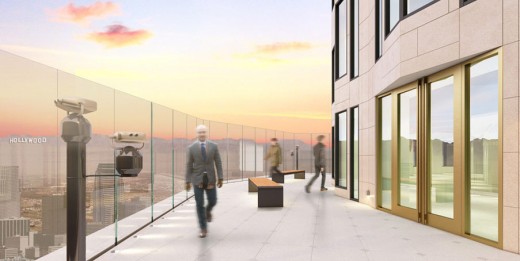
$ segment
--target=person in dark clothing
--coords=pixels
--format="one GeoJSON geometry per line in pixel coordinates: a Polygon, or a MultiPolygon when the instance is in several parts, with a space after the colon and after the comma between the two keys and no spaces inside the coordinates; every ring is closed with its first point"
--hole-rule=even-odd
{"type": "Polygon", "coordinates": [[[305,191],[310,194],[310,188],[316,179],[320,176],[320,172],[322,176],[321,185],[321,191],[325,191],[329,190],[325,187],[326,171],[325,166],[326,168],[326,161],[325,146],[322,142],[325,137],[324,135],[319,135],[317,138],[318,143],[313,147],[313,151],[315,162],[314,160],[315,166],[315,176],[311,178],[309,182],[305,187],[305,191]]]}

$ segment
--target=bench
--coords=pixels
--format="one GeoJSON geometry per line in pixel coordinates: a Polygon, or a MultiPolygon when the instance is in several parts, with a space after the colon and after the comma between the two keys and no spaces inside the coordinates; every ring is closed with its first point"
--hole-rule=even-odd
{"type": "Polygon", "coordinates": [[[281,171],[281,174],[275,173],[272,174],[272,180],[278,183],[284,183],[284,176],[286,175],[290,175],[294,174],[294,178],[297,179],[305,179],[305,170],[289,170],[285,171],[281,171]]]}
{"type": "Polygon", "coordinates": [[[274,182],[267,178],[249,178],[248,183],[249,188],[248,192],[258,192],[258,207],[283,207],[283,186],[275,182],[274,182]]]}

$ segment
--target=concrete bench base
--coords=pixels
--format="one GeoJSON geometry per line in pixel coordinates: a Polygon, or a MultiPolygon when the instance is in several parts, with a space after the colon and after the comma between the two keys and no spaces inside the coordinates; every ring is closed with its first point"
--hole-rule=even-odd
{"type": "Polygon", "coordinates": [[[283,187],[279,186],[281,187],[259,187],[258,190],[258,207],[283,207],[283,187]]]}
{"type": "Polygon", "coordinates": [[[248,192],[258,192],[258,207],[283,207],[283,186],[280,185],[266,178],[248,178],[248,192]]]}
{"type": "Polygon", "coordinates": [[[278,183],[284,183],[284,179],[285,175],[290,175],[294,174],[294,178],[297,179],[305,179],[305,171],[301,170],[292,170],[288,171],[282,171],[281,174],[277,173],[273,173],[272,176],[272,180],[278,183]]]}

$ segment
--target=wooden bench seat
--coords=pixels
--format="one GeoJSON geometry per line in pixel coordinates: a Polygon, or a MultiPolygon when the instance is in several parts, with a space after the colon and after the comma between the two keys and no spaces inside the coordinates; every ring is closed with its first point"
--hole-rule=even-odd
{"type": "Polygon", "coordinates": [[[249,188],[248,192],[258,192],[258,207],[283,207],[283,186],[267,178],[249,178],[248,183],[249,188]]]}
{"type": "Polygon", "coordinates": [[[284,176],[286,175],[290,175],[294,174],[294,178],[297,179],[305,179],[305,170],[287,170],[285,171],[281,171],[281,174],[275,173],[273,173],[272,178],[272,180],[278,183],[284,183],[284,176]]]}

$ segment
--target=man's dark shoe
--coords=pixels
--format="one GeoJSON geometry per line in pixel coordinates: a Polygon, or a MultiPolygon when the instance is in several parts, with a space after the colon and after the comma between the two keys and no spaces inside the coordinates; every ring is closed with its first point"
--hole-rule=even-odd
{"type": "Polygon", "coordinates": [[[207,235],[207,229],[202,229],[199,235],[200,238],[205,238],[207,235]]]}
{"type": "Polygon", "coordinates": [[[307,184],[305,187],[305,189],[306,193],[310,193],[310,188],[307,184]]]}
{"type": "Polygon", "coordinates": [[[212,222],[212,216],[211,212],[206,211],[206,216],[207,222],[212,222]]]}
{"type": "Polygon", "coordinates": [[[321,191],[327,191],[328,189],[324,187],[323,188],[322,186],[321,191]]]}

